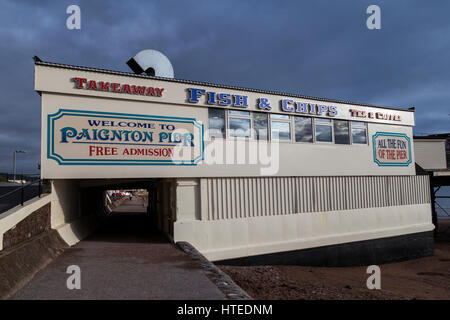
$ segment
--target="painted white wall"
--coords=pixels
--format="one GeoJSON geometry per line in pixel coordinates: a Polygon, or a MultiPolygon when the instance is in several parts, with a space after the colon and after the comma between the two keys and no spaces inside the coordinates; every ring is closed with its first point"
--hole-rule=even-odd
{"type": "MultiPolygon", "coordinates": [[[[51,66],[35,65],[35,89],[42,93],[42,177],[54,179],[180,177],[247,176],[275,175],[280,176],[373,175],[415,175],[414,160],[408,167],[380,167],[374,163],[371,136],[377,131],[400,133],[404,133],[411,138],[414,121],[414,112],[361,106],[307,99],[299,99],[275,93],[271,94],[259,93],[249,90],[223,88],[163,80],[159,80],[130,75],[120,75],[104,72],[60,68],[51,66]],[[282,113],[279,102],[283,98],[337,106],[339,114],[334,118],[367,122],[369,143],[365,145],[341,145],[322,143],[309,144],[305,143],[283,142],[279,144],[269,144],[269,148],[273,148],[274,155],[265,163],[251,163],[241,164],[237,163],[237,155],[231,157],[230,152],[225,153],[220,151],[209,152],[211,142],[206,141],[205,156],[207,160],[195,166],[124,165],[120,166],[108,165],[89,166],[75,165],[58,165],[53,159],[47,159],[47,115],[55,113],[62,108],[79,110],[162,116],[185,117],[194,118],[208,129],[208,106],[203,99],[197,104],[189,103],[187,89],[191,87],[200,88],[211,91],[247,95],[249,103],[247,110],[262,111],[257,108],[258,97],[266,97],[271,101],[273,109],[269,112],[282,113]],[[92,80],[113,82],[164,88],[162,97],[145,96],[80,89],[76,89],[73,81],[73,77],[82,77],[92,80]],[[402,115],[402,121],[395,121],[352,117],[349,110],[353,108],[367,112],[384,112],[402,115]],[[213,158],[221,162],[211,164],[213,158]]],[[[240,141],[237,150],[245,150],[246,159],[259,153],[270,154],[267,150],[255,149],[256,141],[240,141]]],[[[213,142],[229,144],[230,139],[213,142]]],[[[240,109],[235,107],[224,107],[228,109],[240,109]]]]}
{"type": "Polygon", "coordinates": [[[73,221],[80,218],[81,216],[79,205],[79,189],[77,181],[73,180],[52,180],[52,193],[53,197],[52,202],[51,227],[55,229],[65,224],[73,221]]]}
{"type": "MultiPolygon", "coordinates": [[[[368,207],[368,195],[365,200],[338,205],[339,209],[331,206],[313,206],[314,199],[318,200],[319,195],[304,196],[310,192],[296,188],[292,181],[286,184],[285,178],[247,179],[238,179],[237,184],[223,184],[220,190],[213,184],[209,186],[203,178],[198,185],[187,179],[178,179],[177,189],[186,196],[177,198],[177,218],[174,224],[174,241],[186,241],[190,243],[211,260],[218,260],[301,249],[408,234],[433,230],[428,191],[428,176],[416,177],[389,177],[392,183],[383,183],[374,178],[371,186],[362,188],[380,196],[385,201],[371,201],[373,207],[368,207]],[[261,189],[261,185],[265,185],[264,191],[272,193],[272,205],[264,206],[266,195],[254,193],[261,189]],[[283,191],[268,190],[269,180],[275,180],[274,184],[282,183],[283,191]],[[301,202],[301,206],[292,205],[290,199],[292,195],[301,202]],[[393,199],[383,193],[387,187],[389,193],[393,193],[393,199]],[[200,210],[195,217],[191,212],[193,208],[200,210]],[[196,188],[200,191],[200,198],[194,196],[196,188]],[[249,181],[244,181],[244,186],[240,180],[256,180],[249,186],[249,181]],[[404,180],[405,184],[394,184],[399,179],[404,180]],[[220,201],[215,201],[214,197],[220,197],[220,201]],[[315,212],[308,212],[311,208],[315,212]],[[397,189],[391,190],[394,185],[397,189]]],[[[340,194],[337,187],[329,197],[329,201],[340,194]]],[[[307,184],[314,183],[320,188],[321,183],[309,181],[310,178],[302,178],[307,184]]],[[[354,192],[353,197],[365,198],[364,194],[354,192]]],[[[349,179],[357,180],[361,178],[354,177],[349,179]]]]}
{"type": "Polygon", "coordinates": [[[176,221],[174,225],[175,235],[175,241],[186,241],[190,243],[209,259],[213,261],[248,256],[303,249],[336,244],[409,234],[434,230],[434,226],[431,222],[430,204],[371,208],[352,210],[303,213],[285,215],[210,221],[199,220],[187,221],[176,221]]]}
{"type": "MultiPolygon", "coordinates": [[[[205,154],[206,160],[195,166],[189,166],[123,165],[119,166],[105,165],[92,165],[88,166],[78,165],[60,165],[55,161],[47,158],[47,115],[55,113],[61,108],[89,111],[104,111],[118,113],[124,113],[163,116],[186,117],[186,108],[175,105],[170,106],[160,103],[152,103],[139,101],[110,99],[102,99],[91,97],[42,93],[42,137],[41,144],[42,148],[41,159],[43,177],[51,179],[118,178],[185,177],[249,176],[273,175],[278,176],[318,176],[341,175],[415,175],[414,158],[410,165],[405,167],[380,167],[373,160],[373,149],[370,137],[378,131],[404,133],[412,138],[412,127],[404,126],[369,123],[368,128],[369,143],[365,145],[339,145],[328,143],[306,143],[284,142],[276,144],[269,143],[267,148],[259,148],[256,141],[241,140],[232,146],[237,150],[244,150],[244,159],[247,164],[239,164],[237,151],[232,157],[224,151],[227,144],[232,145],[232,140],[205,141],[205,154]],[[261,161],[249,161],[250,155],[254,156],[262,153],[262,158],[258,156],[261,161]],[[216,145],[216,149],[210,149],[211,142],[216,145]]],[[[207,127],[208,119],[208,108],[190,106],[188,116],[195,118],[207,127]]]]}
{"type": "Polygon", "coordinates": [[[177,221],[190,221],[199,218],[200,212],[200,200],[199,183],[197,179],[177,179],[176,186],[176,217],[177,221]]]}
{"type": "Polygon", "coordinates": [[[77,180],[71,180],[59,179],[52,181],[51,224],[52,229],[56,229],[60,236],[70,245],[74,245],[89,235],[98,227],[100,220],[98,213],[95,208],[94,203],[90,208],[89,204],[81,209],[80,187],[77,180]]]}
{"type": "Polygon", "coordinates": [[[414,150],[416,161],[422,168],[427,170],[436,169],[446,169],[447,165],[446,158],[445,139],[414,139],[414,150]]]}

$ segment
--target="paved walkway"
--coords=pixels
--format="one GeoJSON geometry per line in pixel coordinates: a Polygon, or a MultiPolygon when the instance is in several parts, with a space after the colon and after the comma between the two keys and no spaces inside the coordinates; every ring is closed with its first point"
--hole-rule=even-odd
{"type": "Polygon", "coordinates": [[[130,201],[127,196],[127,198],[122,204],[122,205],[114,210],[115,213],[119,213],[123,212],[127,213],[129,212],[140,213],[144,213],[146,212],[146,208],[144,205],[143,200],[139,197],[133,196],[130,201]]]}
{"type": "Polygon", "coordinates": [[[127,211],[137,211],[143,207],[140,199],[136,198],[126,201],[105,223],[95,234],[70,248],[57,258],[44,269],[40,271],[30,283],[16,294],[12,299],[225,299],[224,294],[209,280],[201,269],[186,255],[171,244],[162,236],[148,233],[149,220],[143,213],[127,211]],[[66,282],[69,275],[66,271],[69,265],[78,265],[81,270],[81,290],[67,290],[66,282]]]}

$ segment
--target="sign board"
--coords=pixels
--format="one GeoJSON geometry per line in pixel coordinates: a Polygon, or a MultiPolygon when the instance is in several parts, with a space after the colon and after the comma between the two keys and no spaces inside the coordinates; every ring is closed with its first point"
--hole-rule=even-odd
{"type": "Polygon", "coordinates": [[[172,117],[88,111],[60,109],[57,113],[47,115],[47,158],[55,160],[59,165],[195,165],[203,159],[204,146],[203,131],[203,125],[192,118],[172,117]]]}
{"type": "MultiPolygon", "coordinates": [[[[127,73],[38,62],[35,66],[35,89],[42,95],[41,177],[48,179],[116,179],[230,177],[254,177],[264,175],[285,176],[415,175],[412,133],[415,113],[411,110],[400,110],[297,95],[191,81],[142,76],[127,73]],[[295,127],[304,118],[355,121],[365,123],[365,129],[356,130],[360,124],[350,123],[350,133],[363,132],[369,143],[342,145],[335,143],[309,143],[295,142],[295,127]],[[247,131],[249,120],[251,129],[272,131],[272,115],[289,120],[291,142],[282,142],[253,138],[232,137],[226,130],[238,130],[244,122],[247,131]],[[221,109],[219,128],[226,138],[209,139],[206,134],[209,124],[214,124],[210,108],[221,109]],[[333,159],[333,165],[323,165],[323,159],[333,159]],[[261,113],[265,115],[262,124],[257,121],[261,113]],[[377,133],[378,144],[370,139],[377,133]],[[232,114],[230,110],[247,112],[232,114]],[[387,135],[397,133],[396,137],[387,135]]],[[[307,135],[313,135],[317,127],[313,120],[307,135]]],[[[333,134],[333,121],[328,121],[325,130],[333,134]]]]}
{"type": "Polygon", "coordinates": [[[411,147],[410,138],[406,134],[398,133],[381,132],[377,132],[372,136],[373,154],[374,162],[379,166],[408,166],[412,163],[411,151],[411,147]]]}
{"type": "Polygon", "coordinates": [[[90,96],[117,99],[152,102],[163,104],[190,107],[210,107],[295,115],[301,116],[320,117],[364,122],[413,126],[415,122],[413,110],[403,110],[350,103],[343,101],[316,98],[262,90],[258,90],[210,84],[184,80],[150,78],[126,73],[60,65],[50,64],[41,62],[36,64],[35,71],[35,89],[40,92],[67,94],[83,97],[90,96]]]}

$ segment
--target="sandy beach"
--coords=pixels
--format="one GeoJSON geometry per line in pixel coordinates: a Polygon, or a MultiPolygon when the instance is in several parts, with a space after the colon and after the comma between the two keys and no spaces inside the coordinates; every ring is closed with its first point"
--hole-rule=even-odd
{"type": "Polygon", "coordinates": [[[439,232],[435,242],[435,252],[433,256],[395,263],[380,265],[381,273],[381,290],[369,290],[366,285],[367,278],[371,275],[366,273],[367,267],[327,268],[323,267],[285,266],[250,266],[246,267],[220,266],[222,270],[231,276],[235,282],[245,290],[255,299],[369,299],[399,299],[403,300],[418,299],[439,299],[450,300],[450,219],[439,219],[439,232]]]}

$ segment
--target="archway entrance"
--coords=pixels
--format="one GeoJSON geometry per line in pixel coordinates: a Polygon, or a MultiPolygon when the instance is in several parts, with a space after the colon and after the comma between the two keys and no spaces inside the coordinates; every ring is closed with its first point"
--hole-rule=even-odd
{"type": "Polygon", "coordinates": [[[71,227],[79,239],[87,237],[108,238],[115,242],[121,241],[147,241],[156,235],[169,241],[173,241],[173,224],[176,219],[175,200],[175,192],[173,192],[173,182],[169,179],[97,179],[89,180],[58,180],[53,182],[53,189],[57,199],[56,204],[60,205],[54,216],[54,224],[69,223],[73,221],[81,221],[76,225],[71,227]]]}

